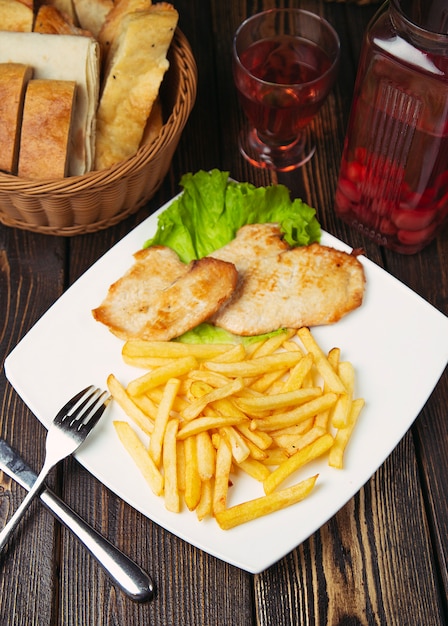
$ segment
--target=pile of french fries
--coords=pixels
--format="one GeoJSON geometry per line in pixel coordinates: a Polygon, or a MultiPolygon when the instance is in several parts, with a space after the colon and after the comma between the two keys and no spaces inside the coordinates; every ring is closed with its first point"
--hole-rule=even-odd
{"type": "Polygon", "coordinates": [[[342,469],[345,450],[364,403],[363,398],[355,398],[355,373],[352,363],[340,359],[340,348],[334,348],[326,355],[306,327],[294,331],[286,331],[248,346],[234,345],[187,344],[172,342],[127,341],[122,348],[123,359],[127,364],[147,370],[124,387],[112,373],[108,378],[108,388],[130,420],[113,421],[117,434],[155,494],[163,497],[168,511],[180,512],[184,505],[201,520],[213,516],[221,528],[226,530],[298,502],[311,493],[318,477],[314,475],[296,482],[294,477],[299,470],[315,459],[326,456],[331,467],[342,469]],[[244,472],[263,485],[265,495],[228,507],[229,491],[239,472],[244,472]]]}

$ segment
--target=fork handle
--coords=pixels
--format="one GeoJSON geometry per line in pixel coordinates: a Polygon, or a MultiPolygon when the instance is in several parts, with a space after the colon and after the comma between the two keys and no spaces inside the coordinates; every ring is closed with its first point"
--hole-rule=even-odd
{"type": "Polygon", "coordinates": [[[18,508],[0,533],[0,550],[1,552],[8,542],[10,537],[33,500],[39,493],[42,488],[45,479],[48,473],[54,464],[45,462],[42,469],[32,487],[18,508]]]}

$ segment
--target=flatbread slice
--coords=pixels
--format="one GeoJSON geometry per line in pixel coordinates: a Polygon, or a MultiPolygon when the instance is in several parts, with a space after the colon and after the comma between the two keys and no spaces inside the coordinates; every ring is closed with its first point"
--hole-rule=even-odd
{"type": "Polygon", "coordinates": [[[74,7],[78,21],[81,27],[82,28],[90,31],[96,39],[108,14],[114,5],[113,0],[73,0],[74,7]]]}
{"type": "Polygon", "coordinates": [[[123,17],[121,34],[111,46],[109,63],[104,80],[104,87],[100,100],[97,117],[97,131],[95,169],[99,170],[107,168],[137,153],[153,104],[158,96],[161,83],[169,65],[166,55],[172,40],[178,19],[178,14],[172,5],[165,3],[153,4],[148,10],[134,12],[123,17]]]}

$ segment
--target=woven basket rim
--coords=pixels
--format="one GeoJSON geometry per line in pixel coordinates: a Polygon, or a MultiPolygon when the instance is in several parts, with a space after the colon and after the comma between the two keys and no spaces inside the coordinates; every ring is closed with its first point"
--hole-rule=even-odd
{"type": "MultiPolygon", "coordinates": [[[[192,108],[185,105],[184,98],[177,98],[174,108],[157,136],[150,144],[142,145],[136,154],[118,163],[107,169],[91,171],[84,174],[70,177],[38,181],[0,172],[0,192],[17,193],[32,196],[50,193],[60,195],[72,194],[81,191],[95,190],[142,167],[169,142],[171,138],[183,128],[192,108]]],[[[189,43],[180,28],[176,29],[170,49],[185,81],[193,81],[194,95],[196,90],[197,72],[196,64],[189,43]]],[[[10,221],[9,225],[17,225],[16,220],[0,217],[2,222],[10,221]]],[[[45,230],[52,227],[38,227],[45,230]]],[[[29,228],[29,224],[25,225],[29,228]]]]}

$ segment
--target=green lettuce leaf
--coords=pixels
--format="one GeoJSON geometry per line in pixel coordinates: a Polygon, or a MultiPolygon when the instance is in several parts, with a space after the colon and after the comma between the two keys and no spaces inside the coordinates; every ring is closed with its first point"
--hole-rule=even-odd
{"type": "Polygon", "coordinates": [[[183,176],[180,183],[183,193],[159,216],[156,234],[144,244],[144,246],[161,245],[171,247],[185,263],[206,256],[231,241],[241,226],[253,223],[279,223],[285,240],[292,246],[304,245],[320,241],[321,232],[315,210],[299,199],[291,200],[289,190],[284,185],[273,185],[266,187],[256,187],[250,183],[239,183],[229,179],[229,172],[223,172],[215,169],[209,172],[201,170],[194,174],[190,173],[183,176]]]}
{"type": "Polygon", "coordinates": [[[280,329],[260,335],[252,336],[236,336],[223,329],[208,323],[202,323],[179,337],[173,340],[178,342],[190,344],[234,344],[241,343],[244,345],[248,345],[252,343],[261,341],[272,336],[282,333],[286,333],[285,329],[280,329]]]}

